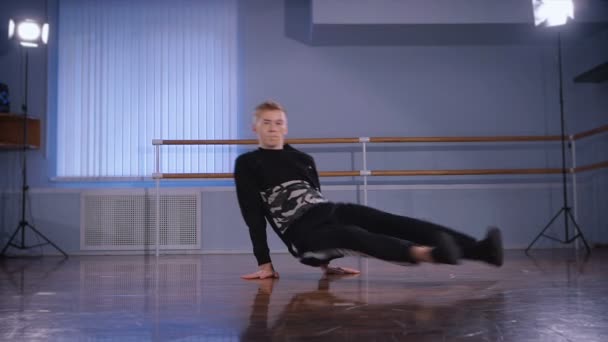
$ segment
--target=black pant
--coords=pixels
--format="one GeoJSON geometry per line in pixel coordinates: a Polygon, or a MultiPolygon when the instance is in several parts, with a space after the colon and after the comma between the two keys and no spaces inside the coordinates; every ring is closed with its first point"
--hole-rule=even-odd
{"type": "Polygon", "coordinates": [[[408,217],[396,215],[362,205],[341,203],[322,203],[312,208],[288,228],[286,236],[295,246],[301,262],[313,266],[318,266],[336,258],[351,254],[361,254],[388,261],[400,263],[404,262],[409,263],[415,262],[409,252],[409,248],[414,245],[436,246],[438,232],[443,232],[449,234],[461,248],[465,258],[475,255],[476,240],[472,237],[442,226],[432,223],[408,217]]]}

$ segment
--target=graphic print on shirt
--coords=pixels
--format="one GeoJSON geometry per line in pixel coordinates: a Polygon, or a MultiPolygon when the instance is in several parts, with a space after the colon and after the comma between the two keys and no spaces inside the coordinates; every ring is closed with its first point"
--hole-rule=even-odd
{"type": "Polygon", "coordinates": [[[268,189],[260,193],[261,197],[268,206],[271,219],[282,234],[286,229],[294,220],[298,218],[309,208],[318,203],[323,203],[327,201],[320,192],[310,185],[308,182],[300,180],[293,180],[268,189]]]}

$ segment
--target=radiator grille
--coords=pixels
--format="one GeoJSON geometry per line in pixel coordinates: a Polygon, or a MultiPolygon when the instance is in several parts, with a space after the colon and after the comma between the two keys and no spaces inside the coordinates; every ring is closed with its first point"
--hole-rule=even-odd
{"type": "MultiPolygon", "coordinates": [[[[87,192],[82,194],[81,203],[81,249],[86,250],[134,250],[150,248],[155,245],[156,233],[156,196],[152,193],[103,193],[87,192]]],[[[171,194],[163,193],[160,197],[160,215],[159,246],[163,249],[200,249],[200,195],[196,193],[183,193],[171,194]]]]}

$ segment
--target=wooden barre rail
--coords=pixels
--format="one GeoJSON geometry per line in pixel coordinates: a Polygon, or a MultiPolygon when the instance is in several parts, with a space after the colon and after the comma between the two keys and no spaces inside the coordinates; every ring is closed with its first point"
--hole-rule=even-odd
{"type": "MultiPolygon", "coordinates": [[[[439,143],[444,142],[448,143],[467,142],[527,142],[550,141],[560,141],[562,136],[556,135],[551,136],[508,136],[486,137],[481,136],[475,137],[370,137],[367,142],[374,143],[429,143],[434,142],[439,143]]],[[[248,139],[228,139],[226,140],[160,140],[157,145],[254,145],[258,144],[258,140],[248,139]]],[[[299,139],[286,139],[286,143],[295,145],[310,144],[349,144],[362,142],[360,138],[303,138],[299,139]]]]}
{"type": "MultiPolygon", "coordinates": [[[[562,168],[533,168],[531,169],[472,169],[450,170],[381,170],[369,171],[368,176],[433,176],[466,175],[512,175],[535,174],[558,174],[562,172],[562,168]]],[[[233,177],[233,173],[162,173],[154,175],[154,178],[165,179],[228,179],[233,177]]],[[[324,171],[319,173],[320,177],[355,177],[364,175],[359,171],[324,171]]],[[[567,172],[571,174],[608,167],[608,161],[605,161],[572,169],[568,167],[567,172]]]]}
{"type": "Polygon", "coordinates": [[[561,173],[563,170],[556,168],[542,168],[538,169],[482,169],[444,170],[382,170],[372,171],[372,176],[433,176],[456,175],[498,175],[505,174],[503,175],[512,174],[550,174],[561,173]]]}
{"type": "Polygon", "coordinates": [[[601,162],[588,165],[580,167],[577,167],[574,171],[574,173],[582,172],[587,171],[604,168],[607,168],[608,166],[608,161],[603,161],[605,162],[601,162]]]}
{"type": "Polygon", "coordinates": [[[594,135],[596,135],[604,132],[608,132],[608,125],[604,125],[593,129],[575,134],[573,137],[574,140],[578,140],[584,138],[594,135]]]}
{"type": "Polygon", "coordinates": [[[470,137],[376,137],[370,138],[370,142],[383,143],[418,143],[441,142],[447,142],[451,143],[460,142],[525,142],[548,141],[560,141],[562,136],[554,135],[552,136],[502,136],[490,137],[486,136],[470,137]]]}
{"type": "MultiPolygon", "coordinates": [[[[561,135],[550,135],[548,136],[479,136],[457,137],[380,137],[358,138],[349,137],[343,138],[313,138],[287,139],[286,142],[290,144],[345,144],[366,142],[375,143],[430,143],[434,142],[439,143],[443,142],[447,143],[468,142],[528,142],[551,141],[561,141],[561,135]]],[[[154,139],[153,145],[254,145],[259,142],[254,139],[238,139],[216,140],[170,140],[154,139]]],[[[581,132],[571,136],[573,140],[577,140],[602,133],[608,132],[608,125],[604,125],[587,131],[581,132]]]]}
{"type": "MultiPolygon", "coordinates": [[[[342,144],[368,142],[385,143],[398,143],[402,142],[413,143],[446,142],[524,142],[547,141],[561,141],[561,135],[553,135],[549,136],[502,136],[490,137],[486,136],[468,137],[381,137],[359,138],[317,138],[287,139],[286,142],[290,144],[342,144]]],[[[433,176],[456,175],[488,175],[557,174],[562,172],[562,168],[534,168],[532,169],[487,169],[439,170],[383,170],[369,171],[365,174],[359,171],[324,171],[319,173],[321,177],[356,177],[365,175],[370,176],[433,176]]],[[[153,145],[254,145],[259,142],[254,139],[204,140],[164,140],[154,139],[153,145]]],[[[159,173],[152,176],[156,179],[228,179],[233,177],[232,173],[159,173]]],[[[608,132],[608,124],[570,136],[571,140],[577,140],[602,133],[608,132]]],[[[608,161],[587,165],[573,169],[568,167],[567,172],[571,174],[608,167],[608,161]]]]}
{"type": "MultiPolygon", "coordinates": [[[[228,139],[226,140],[161,140],[163,145],[254,145],[258,144],[258,141],[253,139],[228,139]]],[[[285,143],[294,144],[319,144],[360,143],[359,138],[303,138],[301,139],[287,139],[285,143]]]]}

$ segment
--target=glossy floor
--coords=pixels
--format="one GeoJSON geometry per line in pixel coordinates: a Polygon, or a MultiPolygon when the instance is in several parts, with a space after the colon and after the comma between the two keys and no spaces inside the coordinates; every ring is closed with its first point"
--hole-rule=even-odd
{"type": "Polygon", "coordinates": [[[139,256],[99,256],[71,257],[67,260],[51,257],[36,259],[0,259],[0,341],[282,341],[286,340],[429,341],[455,340],[474,341],[605,341],[608,335],[608,251],[596,250],[589,260],[584,260],[567,251],[536,251],[529,258],[519,251],[510,251],[502,269],[467,261],[458,267],[429,265],[404,267],[373,260],[345,259],[336,264],[362,268],[363,274],[353,277],[322,277],[318,270],[300,265],[288,255],[273,256],[281,276],[280,280],[244,281],[238,275],[254,270],[253,258],[247,255],[162,256],[158,258],[139,256]]]}

